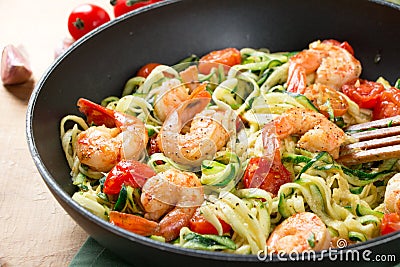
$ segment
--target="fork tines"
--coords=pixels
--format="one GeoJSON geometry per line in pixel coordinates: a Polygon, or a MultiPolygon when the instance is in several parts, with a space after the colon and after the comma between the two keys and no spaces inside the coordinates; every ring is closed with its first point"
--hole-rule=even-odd
{"type": "Polygon", "coordinates": [[[387,118],[366,123],[351,126],[346,129],[347,133],[359,141],[342,147],[339,159],[337,161],[347,165],[351,165],[388,159],[393,158],[400,158],[400,116],[394,116],[396,117],[387,118]]]}

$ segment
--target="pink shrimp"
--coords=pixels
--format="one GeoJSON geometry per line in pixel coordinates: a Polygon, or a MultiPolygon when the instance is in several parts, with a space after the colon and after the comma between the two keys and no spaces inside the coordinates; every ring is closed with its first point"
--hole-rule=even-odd
{"type": "Polygon", "coordinates": [[[302,212],[293,215],[285,220],[274,229],[267,241],[268,250],[274,253],[300,253],[307,250],[313,250],[317,251],[329,248],[330,244],[331,238],[326,226],[318,216],[309,212],[302,212]]]}
{"type": "Polygon", "coordinates": [[[269,143],[274,144],[272,147],[279,147],[279,142],[277,145],[277,140],[282,140],[291,135],[301,135],[297,145],[312,152],[317,152],[326,151],[331,154],[333,158],[338,158],[340,146],[345,142],[345,135],[342,129],[330,121],[323,115],[317,112],[306,109],[298,108],[293,108],[274,119],[272,127],[271,124],[266,124],[269,126],[264,138],[264,145],[269,143]]]}
{"type": "Polygon", "coordinates": [[[206,84],[199,85],[198,76],[198,70],[196,66],[192,66],[179,73],[183,82],[175,78],[166,81],[161,84],[157,89],[159,91],[156,95],[154,103],[154,113],[161,121],[165,121],[165,120],[169,114],[185,101],[194,98],[199,97],[197,94],[205,89],[206,84]]]}
{"type": "Polygon", "coordinates": [[[400,173],[396,174],[391,178],[389,180],[387,184],[387,185],[384,198],[384,202],[385,208],[388,213],[396,213],[400,215],[400,173]]]}
{"type": "Polygon", "coordinates": [[[164,122],[157,139],[158,146],[165,155],[177,163],[193,168],[199,167],[204,159],[209,159],[226,144],[229,138],[229,134],[220,121],[223,117],[220,111],[210,110],[204,110],[210,101],[211,96],[201,84],[193,93],[196,97],[184,102],[177,108],[171,112],[164,122]],[[190,129],[183,135],[182,131],[191,120],[190,129]]]}
{"type": "Polygon", "coordinates": [[[89,124],[93,123],[100,126],[92,126],[78,135],[76,147],[77,155],[81,163],[82,163],[97,171],[106,172],[110,170],[122,159],[132,159],[137,160],[144,154],[148,138],[147,131],[142,121],[133,116],[125,114],[109,109],[103,107],[88,100],[82,98],[77,102],[81,112],[87,116],[87,120],[89,124]]]}
{"type": "Polygon", "coordinates": [[[115,213],[110,214],[110,221],[119,226],[133,232],[143,236],[158,235],[163,236],[166,241],[170,241],[178,237],[181,228],[189,225],[189,222],[196,210],[204,200],[204,194],[202,186],[197,176],[193,173],[180,171],[175,169],[170,169],[152,177],[147,180],[142,189],[141,202],[145,212],[144,218],[135,215],[115,213]]]}
{"type": "Polygon", "coordinates": [[[361,64],[349,51],[351,47],[346,49],[338,42],[334,40],[327,40],[322,42],[316,41],[310,44],[308,49],[302,51],[289,59],[289,68],[287,84],[287,90],[291,92],[295,92],[303,94],[310,83],[322,84],[339,91],[343,84],[359,77],[362,69],[361,64]]]}

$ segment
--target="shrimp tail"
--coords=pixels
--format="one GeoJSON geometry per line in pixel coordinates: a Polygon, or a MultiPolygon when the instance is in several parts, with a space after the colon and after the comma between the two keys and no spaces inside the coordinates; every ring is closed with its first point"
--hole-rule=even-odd
{"type": "Polygon", "coordinates": [[[194,89],[190,96],[190,99],[198,98],[202,98],[211,99],[211,94],[206,89],[207,84],[205,83],[203,83],[194,89]]]}
{"type": "Polygon", "coordinates": [[[109,215],[110,222],[117,226],[134,233],[144,236],[148,236],[156,234],[159,232],[159,225],[157,222],[151,221],[139,216],[131,214],[123,213],[115,211],[111,211],[109,215]]]}
{"type": "Polygon", "coordinates": [[[264,156],[274,160],[279,161],[281,160],[280,148],[281,148],[280,140],[278,138],[276,131],[275,123],[274,122],[270,122],[266,124],[265,124],[262,132],[263,144],[264,152],[264,156]]]}
{"type": "Polygon", "coordinates": [[[250,183],[250,187],[258,188],[262,185],[267,175],[271,169],[273,165],[281,165],[280,142],[276,134],[276,129],[274,123],[270,122],[265,125],[262,132],[263,144],[264,151],[263,155],[261,159],[258,163],[258,167],[256,170],[250,183]]]}
{"type": "Polygon", "coordinates": [[[82,112],[87,117],[87,121],[89,124],[104,125],[109,128],[113,128],[116,127],[116,120],[115,111],[106,108],[102,106],[84,98],[80,98],[77,103],[80,112],[82,112]]]}
{"type": "Polygon", "coordinates": [[[287,91],[295,93],[305,94],[304,93],[307,86],[306,81],[306,71],[301,67],[297,65],[291,65],[289,68],[289,76],[287,84],[287,91]]]}
{"type": "Polygon", "coordinates": [[[189,90],[190,93],[197,88],[200,82],[199,83],[198,76],[198,67],[193,65],[184,70],[179,73],[182,81],[189,90]]]}
{"type": "Polygon", "coordinates": [[[160,226],[158,234],[164,237],[166,241],[170,241],[176,239],[179,235],[181,228],[185,227],[189,225],[190,220],[198,207],[178,208],[178,207],[173,210],[164,216],[164,217],[160,222],[159,226],[160,226]]]}

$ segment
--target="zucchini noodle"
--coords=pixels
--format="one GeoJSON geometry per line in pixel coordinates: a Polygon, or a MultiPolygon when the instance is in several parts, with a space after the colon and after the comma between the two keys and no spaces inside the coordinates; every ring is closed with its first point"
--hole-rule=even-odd
{"type": "MultiPolygon", "coordinates": [[[[400,169],[398,159],[394,159],[348,167],[338,163],[326,152],[311,152],[298,147],[299,136],[289,136],[281,140],[279,153],[283,165],[290,175],[290,181],[283,184],[275,194],[260,188],[247,188],[247,168],[251,167],[252,159],[265,157],[263,127],[292,108],[307,109],[319,112],[318,108],[304,95],[286,91],[288,84],[289,59],[297,53],[272,53],[266,49],[242,48],[240,52],[241,63],[233,66],[228,70],[221,66],[213,66],[209,73],[196,73],[196,83],[203,84],[212,97],[203,114],[219,122],[229,135],[228,142],[210,159],[203,160],[199,169],[194,171],[192,167],[176,162],[161,151],[152,149],[158,144],[157,137],[163,129],[163,121],[156,111],[156,102],[167,93],[166,82],[173,80],[184,88],[189,100],[192,96],[182,76],[182,72],[193,66],[198,67],[198,57],[194,55],[174,66],[158,65],[147,78],[133,77],[127,81],[120,97],[112,96],[106,98],[100,103],[108,109],[136,117],[144,123],[151,142],[147,146],[147,152],[139,161],[147,164],[156,174],[172,169],[195,173],[204,188],[205,200],[198,209],[200,213],[215,229],[217,234],[198,234],[186,225],[181,229],[179,237],[172,243],[178,246],[194,249],[215,250],[239,254],[255,254],[264,249],[271,234],[285,219],[299,212],[311,212],[317,215],[326,226],[331,236],[361,242],[379,236],[381,222],[385,209],[383,204],[387,181],[400,169]],[[224,231],[223,222],[232,229],[228,232],[224,231]]],[[[108,173],[97,171],[79,161],[77,150],[79,134],[96,125],[88,125],[83,118],[68,114],[60,122],[61,144],[71,171],[72,183],[78,187],[72,198],[86,209],[103,219],[108,221],[111,210],[143,216],[145,211],[141,202],[141,189],[124,184],[118,195],[107,195],[102,191],[108,173]]],[[[343,127],[372,120],[372,110],[361,108],[345,94],[338,92],[347,100],[348,108],[344,115],[335,118],[328,98],[327,102],[329,119],[343,127]]],[[[347,136],[346,143],[356,141],[347,136]]],[[[152,235],[154,239],[161,240],[165,239],[152,235]]],[[[389,84],[380,77],[380,83],[389,84]]]]}
{"type": "Polygon", "coordinates": [[[230,223],[238,238],[237,246],[240,247],[244,245],[248,245],[252,253],[256,254],[258,251],[263,249],[270,231],[268,204],[261,201],[255,198],[240,198],[229,192],[223,192],[220,196],[214,203],[207,204],[201,207],[201,211],[210,222],[218,229],[220,234],[222,230],[218,218],[230,223]]]}

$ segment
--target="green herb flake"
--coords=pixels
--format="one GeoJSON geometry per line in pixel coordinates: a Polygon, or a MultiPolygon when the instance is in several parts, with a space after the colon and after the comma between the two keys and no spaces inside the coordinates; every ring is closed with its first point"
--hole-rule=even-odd
{"type": "Polygon", "coordinates": [[[81,190],[86,192],[87,191],[90,189],[85,185],[83,184],[79,184],[78,186],[81,190]]]}
{"type": "Polygon", "coordinates": [[[316,241],[315,238],[315,234],[312,232],[310,236],[308,237],[307,241],[311,248],[314,248],[315,246],[316,241]]]}

